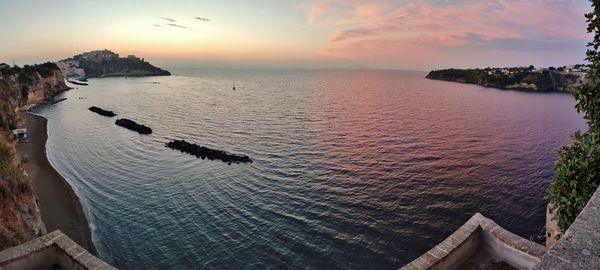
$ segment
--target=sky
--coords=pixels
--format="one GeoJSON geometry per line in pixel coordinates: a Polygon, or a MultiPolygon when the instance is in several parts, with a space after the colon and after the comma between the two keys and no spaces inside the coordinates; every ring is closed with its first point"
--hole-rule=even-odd
{"type": "Polygon", "coordinates": [[[298,68],[378,68],[424,70],[455,67],[463,68],[534,65],[543,67],[582,63],[585,56],[585,47],[591,37],[586,31],[585,13],[591,10],[591,3],[586,0],[324,0],[291,1],[277,0],[168,1],[164,0],[115,1],[65,0],[41,1],[0,0],[0,23],[3,27],[0,40],[0,62],[15,63],[19,65],[60,60],[82,52],[106,48],[122,55],[134,54],[150,62],[167,67],[298,68]]]}

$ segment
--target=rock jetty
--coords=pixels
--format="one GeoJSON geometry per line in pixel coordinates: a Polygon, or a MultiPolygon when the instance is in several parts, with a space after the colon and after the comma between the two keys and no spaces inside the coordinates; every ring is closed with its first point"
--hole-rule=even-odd
{"type": "Polygon", "coordinates": [[[93,112],[97,113],[101,115],[109,117],[113,117],[117,115],[112,111],[107,111],[95,106],[91,106],[93,107],[89,107],[89,110],[93,112]]]}
{"type": "Polygon", "coordinates": [[[232,154],[222,150],[218,150],[212,149],[185,141],[186,140],[174,140],[166,143],[166,147],[173,149],[196,156],[198,158],[213,160],[220,160],[229,164],[234,163],[238,164],[241,163],[250,163],[254,162],[248,157],[249,156],[232,154]]]}
{"type": "Polygon", "coordinates": [[[53,105],[63,101],[67,100],[67,98],[60,98],[62,99],[55,100],[50,103],[53,104],[53,105]]]}
{"type": "Polygon", "coordinates": [[[152,129],[144,125],[136,123],[136,122],[129,119],[121,118],[123,119],[120,119],[116,120],[115,124],[122,127],[135,131],[141,134],[150,134],[152,133],[152,129]]]}
{"type": "Polygon", "coordinates": [[[77,85],[83,86],[87,86],[88,84],[89,83],[75,81],[73,80],[67,80],[67,82],[77,85]]]}

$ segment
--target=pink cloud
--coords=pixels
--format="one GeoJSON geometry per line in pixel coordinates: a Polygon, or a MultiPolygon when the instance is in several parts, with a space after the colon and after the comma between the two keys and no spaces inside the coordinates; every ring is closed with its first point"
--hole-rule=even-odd
{"type": "Polygon", "coordinates": [[[482,1],[468,0],[458,4],[449,2],[420,1],[398,4],[382,1],[353,1],[319,0],[311,3],[308,16],[311,23],[334,29],[321,52],[329,56],[352,58],[383,58],[396,57],[403,59],[411,59],[431,55],[443,57],[445,53],[457,53],[456,49],[510,51],[528,50],[533,53],[533,48],[539,47],[539,51],[569,49],[584,43],[587,39],[585,19],[582,15],[589,10],[589,2],[584,0],[486,0],[482,1]]]}

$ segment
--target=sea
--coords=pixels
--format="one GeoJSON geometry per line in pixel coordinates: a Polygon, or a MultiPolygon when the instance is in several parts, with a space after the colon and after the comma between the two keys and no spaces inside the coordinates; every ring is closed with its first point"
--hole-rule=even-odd
{"type": "Polygon", "coordinates": [[[62,94],[64,102],[36,107],[35,111],[49,119],[47,154],[51,163],[70,184],[80,199],[100,258],[121,269],[396,269],[413,260],[444,239],[476,213],[480,212],[516,234],[541,243],[544,239],[545,209],[545,190],[554,176],[553,169],[560,147],[570,144],[570,133],[587,129],[583,116],[576,111],[574,96],[564,93],[538,93],[502,90],[472,85],[424,79],[426,72],[386,70],[248,70],[172,69],[173,77],[127,77],[90,79],[87,86],[73,85],[74,89],[62,94]],[[167,141],[181,139],[204,146],[251,157],[254,163],[229,164],[216,160],[205,160],[165,147],[167,141]],[[141,135],[113,124],[117,118],[128,118],[152,128],[152,135],[141,135]],[[89,111],[91,105],[118,113],[116,118],[104,117],[89,111]]]}

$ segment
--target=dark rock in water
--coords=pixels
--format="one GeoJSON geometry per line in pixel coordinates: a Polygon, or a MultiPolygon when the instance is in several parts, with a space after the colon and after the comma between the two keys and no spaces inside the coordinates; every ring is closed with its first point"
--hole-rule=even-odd
{"type": "Polygon", "coordinates": [[[166,143],[166,147],[168,147],[189,154],[194,155],[198,158],[213,160],[217,159],[229,164],[234,163],[238,164],[241,163],[251,163],[253,162],[248,156],[242,155],[231,154],[225,151],[212,149],[202,146],[195,144],[190,143],[183,140],[174,140],[166,143]]]}
{"type": "Polygon", "coordinates": [[[152,133],[152,129],[144,125],[139,124],[131,120],[122,118],[124,119],[120,119],[116,120],[115,124],[122,127],[135,131],[141,134],[150,134],[152,133]]]}
{"type": "Polygon", "coordinates": [[[67,98],[63,98],[56,100],[50,103],[52,104],[56,104],[65,100],[67,100],[67,98]]]}
{"type": "Polygon", "coordinates": [[[97,113],[101,115],[109,117],[113,117],[117,115],[112,111],[107,111],[95,106],[91,106],[93,107],[89,107],[89,110],[93,112],[97,113]]]}
{"type": "Polygon", "coordinates": [[[89,84],[87,83],[74,81],[72,80],[67,80],[67,82],[77,85],[86,86],[89,84]]]}

